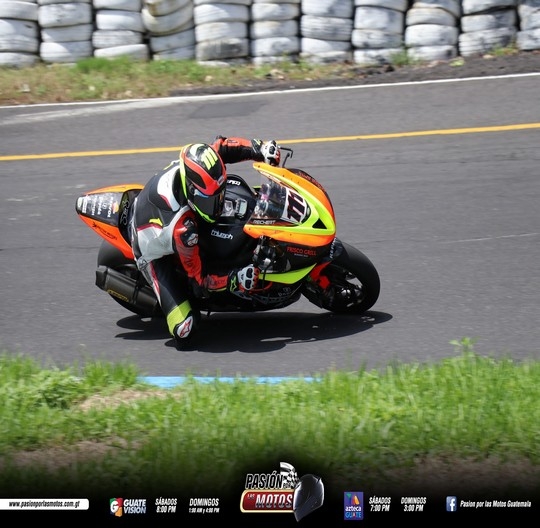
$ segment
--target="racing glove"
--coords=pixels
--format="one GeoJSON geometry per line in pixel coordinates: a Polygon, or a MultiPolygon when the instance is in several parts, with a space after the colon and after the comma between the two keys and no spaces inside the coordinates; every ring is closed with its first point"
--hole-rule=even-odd
{"type": "Polygon", "coordinates": [[[264,159],[265,163],[274,166],[279,166],[281,158],[281,151],[275,140],[268,140],[270,141],[265,141],[259,144],[259,148],[260,152],[264,159]]]}
{"type": "Polygon", "coordinates": [[[253,265],[249,265],[241,269],[232,271],[229,275],[228,286],[228,290],[233,293],[238,291],[248,293],[256,288],[259,276],[260,270],[253,265]]]}

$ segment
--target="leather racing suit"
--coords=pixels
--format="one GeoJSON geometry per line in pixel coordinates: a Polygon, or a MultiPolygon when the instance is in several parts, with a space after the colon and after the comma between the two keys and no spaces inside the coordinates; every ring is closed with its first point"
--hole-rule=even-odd
{"type": "MultiPolygon", "coordinates": [[[[141,191],[136,200],[131,221],[132,246],[138,268],[152,287],[164,313],[170,334],[176,339],[177,345],[181,345],[186,342],[198,320],[199,314],[194,312],[188,299],[188,288],[192,287],[199,295],[203,295],[208,291],[226,290],[228,282],[228,275],[205,275],[200,255],[198,222],[203,221],[190,207],[184,194],[178,173],[179,161],[176,160],[154,175],[141,191]],[[181,282],[175,270],[178,259],[186,272],[191,285],[181,282]]],[[[256,161],[264,161],[264,156],[261,151],[262,140],[218,136],[211,145],[222,159],[225,165],[249,160],[256,161]]]]}

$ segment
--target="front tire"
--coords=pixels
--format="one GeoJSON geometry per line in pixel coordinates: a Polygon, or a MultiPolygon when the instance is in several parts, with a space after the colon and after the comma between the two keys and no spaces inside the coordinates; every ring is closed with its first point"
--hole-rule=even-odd
{"type": "Polygon", "coordinates": [[[374,265],[366,255],[348,243],[342,242],[342,252],[322,271],[323,281],[320,285],[313,282],[306,283],[303,293],[310,302],[322,308],[335,313],[344,314],[362,314],[371,308],[378,300],[380,293],[380,277],[374,265]],[[323,288],[324,279],[330,283],[323,288]]]}

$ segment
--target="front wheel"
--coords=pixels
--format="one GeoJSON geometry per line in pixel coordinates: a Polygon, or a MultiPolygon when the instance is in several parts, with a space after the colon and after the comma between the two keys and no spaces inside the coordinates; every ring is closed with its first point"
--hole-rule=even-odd
{"type": "Polygon", "coordinates": [[[380,292],[380,277],[375,267],[368,257],[359,250],[347,243],[341,242],[343,247],[341,252],[322,272],[320,280],[307,282],[304,286],[303,293],[306,298],[315,305],[335,313],[348,313],[361,314],[370,309],[377,302],[380,292]]]}

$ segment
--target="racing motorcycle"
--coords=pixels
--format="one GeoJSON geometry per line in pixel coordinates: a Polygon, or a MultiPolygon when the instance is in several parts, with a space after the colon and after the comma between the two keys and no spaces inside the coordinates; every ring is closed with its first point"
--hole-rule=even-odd
{"type": "MultiPolygon", "coordinates": [[[[281,309],[298,301],[302,296],[321,309],[340,314],[363,314],[375,304],[380,294],[380,277],[374,265],[365,254],[336,236],[336,218],[330,198],[323,186],[304,170],[285,167],[286,162],[292,155],[292,149],[280,147],[285,154],[281,166],[274,166],[261,162],[253,162],[253,168],[259,173],[261,184],[251,187],[240,175],[228,174],[222,214],[215,223],[201,222],[199,240],[201,255],[209,273],[224,273],[253,263],[260,271],[256,290],[249,292],[213,292],[203,298],[190,293],[191,306],[201,312],[256,312],[281,309]]],[[[144,185],[136,184],[115,185],[90,191],[76,198],[76,211],[80,218],[103,239],[98,255],[95,284],[124,308],[142,317],[164,317],[151,286],[137,268],[130,243],[129,226],[134,203],[144,185]]],[[[190,283],[178,259],[177,268],[178,278],[190,292],[190,283]]]]}

